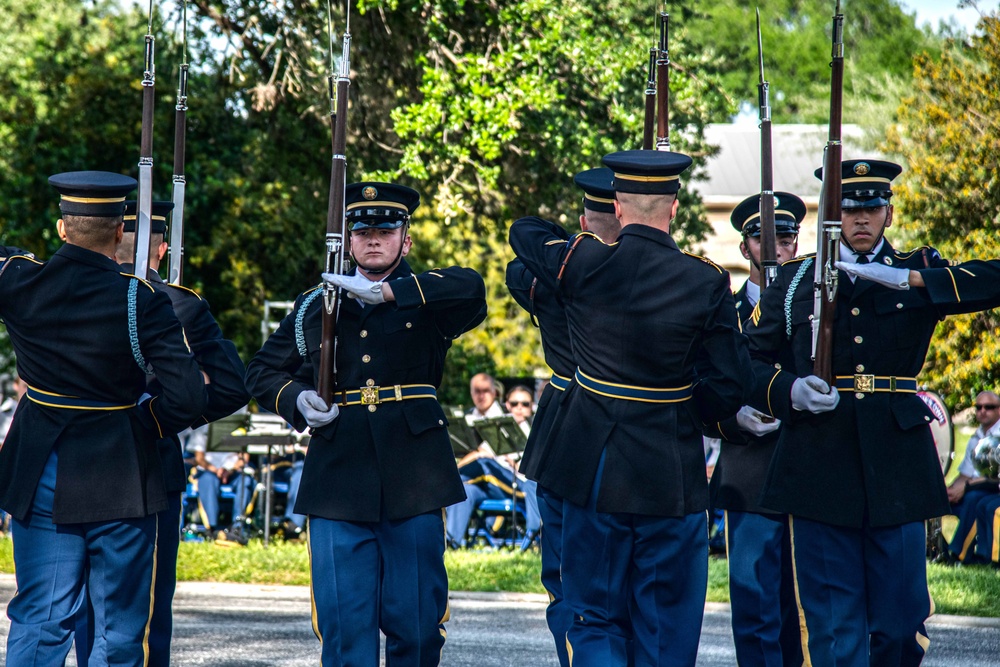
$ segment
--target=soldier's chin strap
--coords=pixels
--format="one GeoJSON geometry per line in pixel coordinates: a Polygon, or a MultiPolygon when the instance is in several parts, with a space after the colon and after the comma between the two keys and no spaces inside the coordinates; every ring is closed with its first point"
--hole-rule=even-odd
{"type": "Polygon", "coordinates": [[[398,229],[402,230],[401,241],[399,250],[395,259],[385,270],[376,270],[368,268],[355,257],[353,251],[353,242],[351,245],[351,258],[359,268],[364,270],[371,278],[377,280],[381,277],[383,278],[391,273],[399,264],[401,260],[405,239],[409,225],[408,220],[398,229]]]}
{"type": "Polygon", "coordinates": [[[889,206],[887,203],[886,207],[885,216],[878,235],[868,252],[860,252],[855,249],[843,234],[841,236],[840,241],[857,256],[866,256],[871,255],[873,250],[877,247],[883,238],[889,215],[889,206]]]}

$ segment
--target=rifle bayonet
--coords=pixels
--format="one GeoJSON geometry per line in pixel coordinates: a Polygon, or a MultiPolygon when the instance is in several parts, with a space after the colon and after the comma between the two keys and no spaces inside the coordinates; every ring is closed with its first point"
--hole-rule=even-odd
{"type": "Polygon", "coordinates": [[[137,202],[136,235],[133,262],[135,275],[145,280],[148,274],[151,237],[152,182],[153,157],[152,152],[153,122],[153,110],[155,95],[155,41],[152,34],[153,0],[150,0],[147,33],[145,37],[144,71],[141,84],[143,93],[142,123],[137,202]]]}
{"type": "Polygon", "coordinates": [[[666,10],[665,2],[660,12],[660,37],[656,62],[657,110],[657,127],[656,150],[670,151],[669,126],[669,15],[666,10]]]}
{"type": "Polygon", "coordinates": [[[174,206],[172,210],[170,230],[168,282],[180,285],[183,278],[183,268],[184,208],[186,185],[185,169],[186,145],[186,125],[188,73],[189,66],[187,60],[187,0],[183,3],[182,26],[183,31],[182,50],[182,61],[179,67],[177,99],[175,107],[175,125],[172,199],[174,206]]]}
{"type": "Polygon", "coordinates": [[[769,85],[764,76],[764,67],[761,26],[759,9],[757,9],[757,34],[759,77],[758,91],[761,146],[761,192],[759,202],[761,225],[760,262],[763,276],[763,287],[770,285],[777,276],[778,269],[775,224],[775,203],[774,198],[771,117],[769,99],[769,85]]]}

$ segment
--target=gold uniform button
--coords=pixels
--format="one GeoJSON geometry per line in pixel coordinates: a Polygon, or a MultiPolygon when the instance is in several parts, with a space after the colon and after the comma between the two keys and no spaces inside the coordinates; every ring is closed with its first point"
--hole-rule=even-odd
{"type": "Polygon", "coordinates": [[[864,398],[866,394],[862,393],[859,392],[855,394],[855,397],[860,400],[864,398]]]}
{"type": "Polygon", "coordinates": [[[861,344],[863,341],[863,337],[859,336],[855,336],[857,337],[854,337],[854,342],[857,344],[861,344]]]}
{"type": "Polygon", "coordinates": [[[857,316],[861,313],[860,312],[859,308],[855,307],[856,308],[852,308],[851,313],[853,316],[857,316]]]}
{"type": "Polygon", "coordinates": [[[363,329],[360,332],[360,337],[362,338],[366,338],[368,334],[367,330],[363,329]]]}
{"type": "Polygon", "coordinates": [[[368,410],[373,413],[376,412],[377,408],[377,406],[372,404],[373,405],[368,405],[368,410]]]}
{"type": "Polygon", "coordinates": [[[863,373],[865,369],[864,365],[860,364],[859,363],[856,367],[856,372],[859,373],[863,373]]]}
{"type": "Polygon", "coordinates": [[[897,309],[901,309],[904,307],[902,303],[897,303],[896,306],[897,309]]]}
{"type": "Polygon", "coordinates": [[[406,322],[405,326],[407,329],[411,329],[412,327],[412,323],[410,322],[406,322]]]}
{"type": "Polygon", "coordinates": [[[925,421],[929,422],[931,419],[930,417],[925,415],[924,417],[925,421]]]}
{"type": "Polygon", "coordinates": [[[444,425],[444,421],[439,419],[438,422],[439,425],[444,425]]]}
{"type": "Polygon", "coordinates": [[[368,363],[372,360],[371,359],[370,355],[365,354],[362,358],[363,363],[368,363]]]}
{"type": "Polygon", "coordinates": [[[782,368],[780,363],[775,363],[774,366],[776,370],[781,370],[782,368]]]}
{"type": "Polygon", "coordinates": [[[373,379],[369,379],[366,381],[366,385],[369,387],[370,387],[374,386],[374,381],[373,379]]]}

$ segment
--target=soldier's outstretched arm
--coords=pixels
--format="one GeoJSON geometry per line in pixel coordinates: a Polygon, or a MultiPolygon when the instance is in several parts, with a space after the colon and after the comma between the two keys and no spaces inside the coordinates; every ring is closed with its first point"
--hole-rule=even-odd
{"type": "Polygon", "coordinates": [[[569,235],[561,226],[534,216],[530,216],[515,221],[509,231],[509,242],[518,258],[522,261],[529,271],[550,289],[557,290],[559,272],[567,255],[570,251],[569,235]]]}
{"type": "Polygon", "coordinates": [[[155,374],[162,389],[161,393],[146,403],[143,407],[155,421],[160,438],[179,432],[197,420],[204,411],[208,400],[204,378],[186,342],[181,325],[172,308],[169,298],[163,293],[155,292],[146,283],[141,283],[137,295],[136,330],[140,352],[155,374]]]}
{"type": "Polygon", "coordinates": [[[910,284],[915,287],[923,286],[931,300],[943,314],[970,313],[1000,307],[1000,258],[991,260],[974,260],[951,266],[933,267],[910,272],[910,284]]]}
{"type": "Polygon", "coordinates": [[[535,280],[535,278],[520,259],[515,258],[508,263],[506,270],[505,282],[509,292],[519,306],[529,313],[532,312],[531,299],[532,284],[535,280]]]}
{"type": "MultiPolygon", "coordinates": [[[[300,296],[292,310],[281,322],[278,328],[267,340],[247,366],[245,378],[246,389],[257,401],[261,408],[279,415],[299,431],[305,430],[308,424],[296,407],[297,398],[303,391],[315,389],[314,378],[302,371],[304,366],[311,367],[301,356],[295,335],[295,322],[304,299],[300,296]]],[[[320,309],[322,301],[316,298],[308,307],[320,309]]]]}
{"type": "Polygon", "coordinates": [[[446,338],[454,338],[477,326],[485,319],[487,311],[485,285],[481,276],[474,269],[454,266],[442,269],[436,269],[386,282],[391,288],[397,307],[401,309],[426,308],[432,312],[439,332],[446,338]]]}

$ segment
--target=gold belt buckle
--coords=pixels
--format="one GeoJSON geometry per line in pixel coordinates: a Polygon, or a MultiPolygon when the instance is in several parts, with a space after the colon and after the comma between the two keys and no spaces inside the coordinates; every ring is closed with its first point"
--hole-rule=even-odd
{"type": "Polygon", "coordinates": [[[361,387],[360,391],[361,405],[374,405],[380,403],[380,386],[372,386],[370,387],[361,387]]]}
{"type": "Polygon", "coordinates": [[[875,393],[875,376],[872,374],[854,374],[854,391],[860,393],[875,393]]]}

